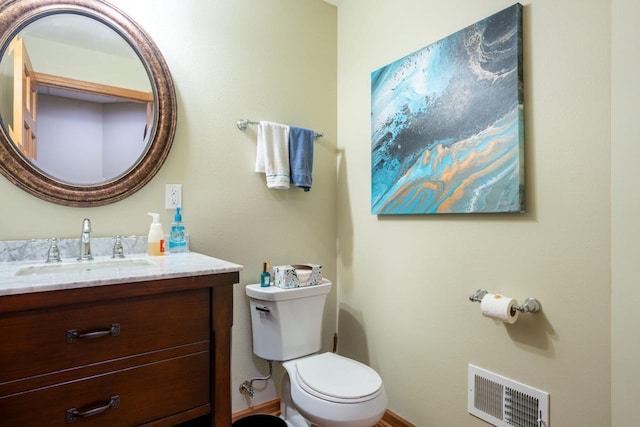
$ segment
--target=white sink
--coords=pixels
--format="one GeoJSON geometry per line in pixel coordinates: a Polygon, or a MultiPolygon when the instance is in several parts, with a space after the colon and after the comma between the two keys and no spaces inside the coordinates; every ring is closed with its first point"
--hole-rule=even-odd
{"type": "Polygon", "coordinates": [[[148,259],[142,258],[128,259],[124,257],[119,259],[98,260],[86,261],[75,261],[50,264],[46,264],[27,266],[18,269],[15,273],[16,276],[47,274],[70,271],[89,271],[103,269],[116,269],[156,265],[148,259]]]}

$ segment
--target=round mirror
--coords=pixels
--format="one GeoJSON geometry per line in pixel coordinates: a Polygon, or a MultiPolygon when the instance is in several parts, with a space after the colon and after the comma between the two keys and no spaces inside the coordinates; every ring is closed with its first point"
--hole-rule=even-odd
{"type": "Polygon", "coordinates": [[[168,155],[175,132],[177,112],[174,88],[169,71],[160,52],[148,35],[125,14],[102,0],[12,0],[0,5],[0,170],[11,182],[42,199],[68,206],[98,206],[121,200],[143,187],[157,172],[168,155]]]}

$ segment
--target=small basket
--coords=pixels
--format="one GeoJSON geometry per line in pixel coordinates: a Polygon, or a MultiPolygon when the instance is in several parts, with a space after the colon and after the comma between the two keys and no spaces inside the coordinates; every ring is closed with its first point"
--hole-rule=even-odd
{"type": "Polygon", "coordinates": [[[290,265],[274,266],[274,282],[275,286],[285,289],[318,285],[322,280],[322,266],[314,264],[300,264],[296,265],[290,265]]]}

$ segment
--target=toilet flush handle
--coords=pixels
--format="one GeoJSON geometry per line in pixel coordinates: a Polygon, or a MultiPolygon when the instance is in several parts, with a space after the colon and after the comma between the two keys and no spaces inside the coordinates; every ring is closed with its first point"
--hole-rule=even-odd
{"type": "Polygon", "coordinates": [[[257,306],[256,305],[255,309],[261,312],[268,313],[270,313],[270,308],[266,306],[263,307],[257,306]]]}

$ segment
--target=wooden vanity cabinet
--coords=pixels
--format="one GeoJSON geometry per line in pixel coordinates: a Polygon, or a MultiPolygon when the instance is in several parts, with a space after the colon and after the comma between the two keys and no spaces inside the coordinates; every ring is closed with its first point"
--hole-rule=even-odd
{"type": "Polygon", "coordinates": [[[201,417],[210,417],[212,427],[231,426],[230,379],[230,344],[233,304],[232,284],[239,282],[239,272],[225,273],[4,296],[0,297],[0,426],[88,426],[92,427],[171,426],[201,417]]]}

